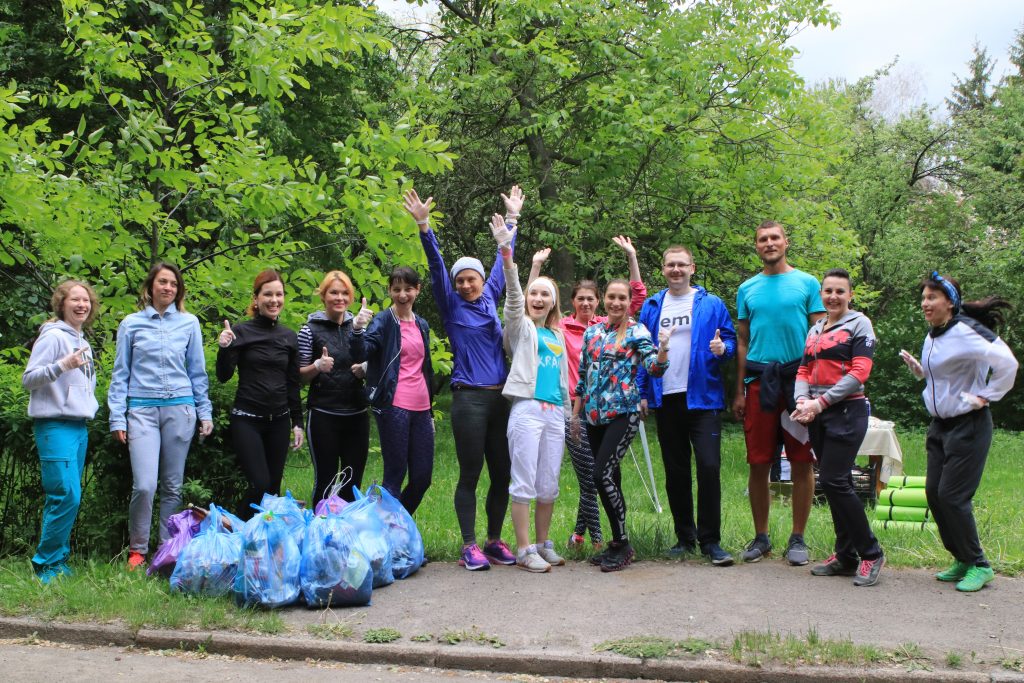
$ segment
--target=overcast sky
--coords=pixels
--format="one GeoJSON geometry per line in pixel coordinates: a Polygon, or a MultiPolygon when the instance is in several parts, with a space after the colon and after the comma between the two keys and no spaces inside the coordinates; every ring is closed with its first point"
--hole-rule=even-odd
{"type": "MultiPolygon", "coordinates": [[[[830,6],[839,13],[841,22],[837,29],[809,28],[795,38],[795,45],[802,51],[794,65],[809,85],[829,78],[840,77],[853,82],[899,57],[898,75],[915,87],[912,96],[933,105],[941,105],[954,82],[954,74],[964,76],[974,42],[978,41],[997,62],[993,75],[996,80],[1005,73],[1008,66],[1008,49],[1016,33],[1024,24],[1024,0],[831,0],[830,6]]],[[[400,0],[379,0],[377,4],[385,11],[397,15],[425,14],[427,10],[400,0]]]]}
{"type": "Polygon", "coordinates": [[[996,80],[1005,73],[1008,66],[1008,49],[1024,22],[1024,3],[1020,0],[833,0],[830,4],[840,15],[840,26],[833,31],[826,28],[809,28],[796,37],[794,44],[802,51],[795,63],[796,70],[811,84],[832,77],[842,77],[852,82],[885,65],[898,56],[901,72],[921,81],[920,95],[922,99],[933,105],[941,104],[949,93],[956,75],[964,76],[975,40],[997,61],[993,76],[996,80]]]}

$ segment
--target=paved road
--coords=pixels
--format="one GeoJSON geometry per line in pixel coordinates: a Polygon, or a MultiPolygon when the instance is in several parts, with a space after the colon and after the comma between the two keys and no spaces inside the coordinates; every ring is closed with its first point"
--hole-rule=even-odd
{"type": "MultiPolygon", "coordinates": [[[[26,641],[0,640],[0,667],[5,681],[24,683],[68,683],[125,680],[146,681],[178,681],[224,683],[231,681],[261,682],[266,681],[284,682],[289,681],[336,683],[479,683],[483,681],[516,681],[524,683],[560,682],[568,679],[469,671],[451,671],[431,668],[376,665],[361,665],[306,661],[264,661],[247,658],[168,651],[131,650],[127,648],[70,646],[42,641],[32,645],[20,644],[26,641]]],[[[573,683],[586,683],[578,679],[572,679],[573,683]]]]}

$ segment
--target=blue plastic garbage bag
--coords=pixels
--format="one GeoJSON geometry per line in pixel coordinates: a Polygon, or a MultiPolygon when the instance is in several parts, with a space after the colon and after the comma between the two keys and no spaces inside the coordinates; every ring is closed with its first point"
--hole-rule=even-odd
{"type": "Polygon", "coordinates": [[[302,558],[300,568],[300,586],[308,607],[360,606],[369,604],[373,585],[373,574],[370,562],[357,545],[352,525],[338,515],[316,516],[307,528],[302,550],[302,558]]]}
{"type": "Polygon", "coordinates": [[[170,588],[172,592],[215,597],[226,595],[231,590],[235,580],[242,546],[242,537],[240,533],[230,531],[224,526],[225,511],[212,503],[208,515],[202,521],[199,532],[184,549],[179,557],[170,579],[170,588]]]}
{"type": "Polygon", "coordinates": [[[366,494],[359,493],[358,488],[354,490],[357,500],[364,495],[377,503],[374,509],[381,520],[384,530],[388,534],[392,549],[392,571],[396,579],[404,579],[416,572],[424,563],[424,553],[423,540],[417,526],[411,516],[397,498],[381,486],[374,484],[368,488],[366,494]]]}
{"type": "Polygon", "coordinates": [[[236,602],[241,605],[258,605],[271,608],[289,605],[299,597],[299,569],[301,561],[301,553],[285,521],[273,512],[262,510],[242,526],[242,546],[239,565],[235,580],[234,589],[236,602]]]}
{"type": "Polygon", "coordinates": [[[274,512],[275,516],[283,520],[287,526],[297,546],[301,548],[307,524],[312,518],[312,513],[308,514],[297,502],[289,489],[284,496],[277,496],[268,493],[264,494],[259,507],[266,511],[274,512]]]}
{"type": "Polygon", "coordinates": [[[352,526],[357,546],[369,560],[373,571],[373,589],[394,583],[392,564],[392,551],[389,538],[375,509],[377,502],[366,497],[361,497],[351,504],[347,505],[338,516],[352,526]]]}

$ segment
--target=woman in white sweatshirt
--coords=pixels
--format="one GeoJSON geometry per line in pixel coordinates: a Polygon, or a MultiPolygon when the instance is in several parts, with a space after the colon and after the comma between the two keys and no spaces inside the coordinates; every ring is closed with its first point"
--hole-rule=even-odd
{"type": "Polygon", "coordinates": [[[926,481],[927,499],[945,548],[954,556],[953,566],[935,576],[941,582],[956,582],[957,591],[977,592],[995,577],[982,549],[972,509],[972,500],[980,482],[992,438],[993,425],[988,403],[1001,399],[1013,386],[1018,364],[1008,346],[990,328],[1003,324],[1002,310],[1010,307],[1008,302],[998,297],[989,297],[979,301],[963,302],[958,282],[934,272],[921,283],[922,311],[931,328],[925,339],[920,362],[905,350],[899,353],[915,376],[927,382],[923,395],[925,405],[932,418],[926,441],[927,462],[926,481]]]}
{"type": "MultiPolygon", "coordinates": [[[[510,246],[502,245],[501,250],[506,286],[504,345],[513,360],[502,394],[512,401],[507,433],[511,458],[511,480],[509,491],[512,502],[512,520],[517,542],[516,565],[529,572],[548,572],[553,565],[564,565],[564,559],[558,555],[549,536],[554,503],[559,491],[559,479],[565,433],[565,419],[570,407],[567,352],[561,327],[557,285],[548,277],[539,277],[529,282],[524,297],[510,246]],[[535,501],[535,544],[529,541],[529,515],[531,501],[535,501]]],[[[492,221],[492,230],[500,246],[505,226],[503,218],[496,214],[492,221]]]]}
{"type": "Polygon", "coordinates": [[[55,317],[42,325],[22,379],[23,387],[31,392],[28,413],[34,420],[33,429],[40,461],[41,479],[45,497],[39,545],[32,561],[37,576],[44,585],[58,577],[71,574],[67,561],[70,553],[69,540],[79,507],[81,495],[81,481],[88,439],[86,421],[94,417],[98,407],[95,395],[96,378],[90,345],[81,331],[92,322],[98,310],[98,299],[91,287],[83,282],[68,280],[59,285],[52,295],[51,304],[55,317]]]}

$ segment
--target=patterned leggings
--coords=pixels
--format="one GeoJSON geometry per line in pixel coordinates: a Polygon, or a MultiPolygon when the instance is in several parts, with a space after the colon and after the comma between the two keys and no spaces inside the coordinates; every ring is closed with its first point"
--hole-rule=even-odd
{"type": "Polygon", "coordinates": [[[626,503],[622,492],[621,481],[620,463],[639,428],[640,418],[639,413],[630,413],[616,418],[608,424],[598,425],[586,425],[589,440],[593,447],[595,462],[594,480],[604,508],[612,527],[613,541],[617,543],[629,541],[626,529],[626,503]]]}
{"type": "MultiPolygon", "coordinates": [[[[579,500],[574,533],[581,536],[589,531],[591,543],[602,543],[602,533],[597,491],[594,482],[594,456],[591,450],[587,430],[583,428],[580,432],[580,442],[574,442],[570,437],[565,440],[579,484],[579,500]]],[[[570,432],[570,426],[568,418],[565,426],[567,438],[570,432]]]]}

